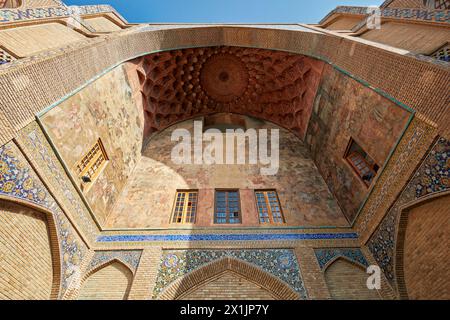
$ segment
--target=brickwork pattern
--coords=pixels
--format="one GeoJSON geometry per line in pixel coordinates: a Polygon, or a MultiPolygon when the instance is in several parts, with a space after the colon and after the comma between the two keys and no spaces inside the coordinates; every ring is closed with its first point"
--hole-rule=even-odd
{"type": "Polygon", "coordinates": [[[268,272],[269,277],[279,278],[280,285],[284,285],[287,288],[292,287],[291,291],[296,292],[303,299],[307,298],[297,261],[292,250],[281,249],[277,250],[205,250],[165,251],[162,258],[160,269],[154,292],[154,298],[159,297],[162,291],[170,284],[176,282],[183,287],[183,290],[179,289],[178,295],[188,289],[187,284],[190,281],[176,280],[195,272],[192,278],[198,278],[199,268],[209,264],[219,261],[216,267],[208,267],[216,273],[210,275],[216,275],[218,268],[225,268],[223,272],[234,265],[239,266],[245,266],[237,262],[242,261],[255,267],[246,267],[242,270],[248,270],[253,277],[257,275],[262,276],[268,272]]]}
{"type": "Polygon", "coordinates": [[[52,293],[53,279],[53,273],[52,250],[49,236],[50,232],[45,214],[36,211],[13,203],[0,200],[0,274],[0,299],[24,300],[45,299],[49,299],[52,293]]]}
{"type": "Polygon", "coordinates": [[[10,143],[0,148],[0,195],[7,199],[28,203],[32,206],[36,206],[45,211],[49,211],[53,216],[53,221],[55,221],[57,238],[52,238],[59,242],[59,255],[61,270],[61,280],[58,296],[62,297],[67,289],[68,290],[80,273],[80,265],[84,258],[87,251],[87,246],[81,239],[61,208],[43,184],[15,144],[10,143]]]}
{"type": "Polygon", "coordinates": [[[369,290],[366,285],[367,275],[361,267],[354,264],[343,258],[339,258],[329,266],[325,272],[326,281],[332,298],[338,300],[378,300],[380,297],[376,290],[369,290]]]}
{"type": "Polygon", "coordinates": [[[393,287],[396,287],[395,262],[395,258],[399,228],[399,222],[403,208],[408,205],[418,200],[423,199],[431,195],[444,192],[450,188],[450,164],[448,159],[450,159],[450,142],[444,138],[440,138],[435,144],[417,170],[392,207],[388,212],[371,237],[367,244],[372,254],[390,282],[393,287]]]}
{"type": "Polygon", "coordinates": [[[113,262],[92,273],[85,281],[82,286],[78,298],[80,300],[126,300],[128,297],[132,282],[133,276],[132,272],[123,264],[119,262],[113,262]]]}
{"type": "Polygon", "coordinates": [[[157,279],[158,271],[160,266],[160,262],[162,251],[161,247],[150,247],[143,250],[139,265],[135,275],[129,296],[129,300],[147,300],[151,299],[155,284],[157,279]]]}
{"type": "Polygon", "coordinates": [[[178,300],[256,300],[274,300],[275,298],[269,291],[237,274],[227,271],[211,279],[206,283],[194,288],[193,290],[182,295],[178,300]]]}
{"type": "Polygon", "coordinates": [[[450,299],[450,289],[448,283],[450,276],[450,270],[445,262],[448,258],[449,222],[450,193],[446,194],[448,195],[430,199],[412,208],[403,212],[399,225],[399,236],[396,255],[396,272],[399,290],[401,297],[416,300],[446,300],[450,299]]]}
{"type": "Polygon", "coordinates": [[[299,265],[301,270],[305,270],[305,272],[302,272],[302,277],[304,281],[306,290],[307,290],[310,299],[316,299],[320,300],[331,299],[331,297],[327,285],[325,281],[324,275],[319,265],[313,248],[307,247],[296,247],[294,251],[297,257],[299,265]]]}
{"type": "MultiPolygon", "coordinates": [[[[442,131],[448,130],[447,96],[450,73],[446,68],[410,57],[403,56],[345,38],[318,33],[243,27],[195,27],[167,30],[154,30],[141,32],[129,30],[109,36],[110,41],[100,38],[90,40],[75,47],[66,49],[67,54],[58,56],[50,55],[45,60],[34,61],[22,59],[20,74],[26,75],[29,84],[19,99],[13,95],[6,95],[3,102],[1,122],[5,129],[0,141],[4,143],[15,135],[17,130],[29,123],[35,114],[78,88],[100,73],[113,65],[139,55],[159,49],[193,46],[230,45],[271,48],[320,57],[384,92],[405,104],[425,114],[439,123],[442,131]],[[39,95],[26,94],[34,87],[39,91],[39,95]],[[23,98],[28,96],[33,96],[33,101],[23,98]],[[428,84],[417,88],[416,83],[428,84]],[[376,67],[376,72],[366,66],[376,67]],[[113,47],[122,49],[112,51],[113,47]],[[163,45],[160,39],[166,39],[163,45]],[[72,77],[62,77],[68,74],[72,77]]],[[[4,66],[12,65],[0,74],[2,89],[6,92],[17,92],[13,80],[18,76],[12,62],[4,66]]]]}
{"type": "Polygon", "coordinates": [[[269,274],[251,264],[244,262],[244,261],[229,257],[225,257],[199,268],[174,282],[167,287],[158,298],[164,300],[170,299],[170,300],[178,298],[188,291],[204,283],[213,277],[228,270],[234,272],[266,289],[268,291],[278,299],[285,300],[300,299],[299,295],[289,287],[286,283],[281,281],[276,277],[269,274]]]}

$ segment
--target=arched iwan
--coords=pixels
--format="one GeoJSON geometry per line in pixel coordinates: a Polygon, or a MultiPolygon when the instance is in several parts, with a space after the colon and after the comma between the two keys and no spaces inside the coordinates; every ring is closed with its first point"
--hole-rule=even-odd
{"type": "Polygon", "coordinates": [[[163,300],[174,300],[182,298],[186,293],[190,292],[195,288],[203,285],[213,278],[228,271],[243,277],[244,279],[254,283],[266,290],[277,299],[282,300],[296,300],[300,299],[299,295],[288,285],[279,279],[248,263],[240,260],[229,257],[227,257],[217,260],[194,271],[177,280],[170,285],[159,295],[158,299],[163,300]]]}
{"type": "Polygon", "coordinates": [[[7,299],[57,299],[59,295],[61,280],[60,250],[56,226],[51,212],[39,206],[11,197],[0,195],[0,237],[7,241],[2,244],[2,262],[6,263],[0,279],[0,298],[7,299]],[[15,281],[13,287],[7,278],[11,271],[14,275],[15,281]],[[26,263],[21,260],[26,258],[26,263]]]}
{"type": "Polygon", "coordinates": [[[133,273],[128,266],[118,259],[113,259],[104,264],[98,266],[94,269],[88,272],[83,278],[78,297],[79,300],[127,300],[133,281],[133,273]]]}
{"type": "Polygon", "coordinates": [[[372,290],[368,289],[366,283],[368,276],[365,271],[363,266],[345,257],[340,256],[328,265],[324,272],[325,280],[332,299],[341,300],[355,300],[359,299],[366,300],[378,300],[380,297],[376,290],[372,290]]]}
{"type": "Polygon", "coordinates": [[[399,221],[395,257],[395,268],[398,290],[401,299],[450,299],[447,282],[450,272],[446,263],[445,256],[448,251],[448,232],[450,200],[450,191],[439,193],[409,204],[402,209],[399,221]]]}

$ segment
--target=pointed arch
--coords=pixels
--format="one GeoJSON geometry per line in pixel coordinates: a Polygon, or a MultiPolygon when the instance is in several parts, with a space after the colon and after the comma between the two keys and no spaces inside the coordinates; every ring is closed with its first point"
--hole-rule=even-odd
{"type": "Polygon", "coordinates": [[[337,255],[329,260],[323,267],[323,272],[327,272],[326,271],[336,260],[341,259],[353,264],[357,267],[362,268],[360,269],[365,270],[366,268],[366,266],[357,261],[356,261],[345,256],[341,254],[342,255],[337,255]]]}
{"type": "Polygon", "coordinates": [[[419,298],[424,299],[444,298],[443,291],[437,297],[432,297],[432,292],[440,290],[429,290],[423,289],[427,286],[433,286],[433,283],[446,283],[445,262],[438,257],[442,252],[446,252],[448,244],[444,241],[439,241],[439,236],[435,231],[446,233],[444,223],[448,223],[448,218],[450,198],[450,190],[438,193],[436,193],[416,201],[407,204],[400,209],[400,216],[397,229],[394,262],[395,278],[396,276],[398,293],[401,299],[419,298]],[[417,274],[415,286],[422,286],[421,292],[413,295],[409,291],[414,290],[407,282],[405,273],[409,273],[404,267],[414,269],[412,273],[417,274]],[[422,253],[418,256],[427,256],[428,258],[422,263],[416,261],[411,264],[405,261],[411,253],[411,250],[422,253]],[[420,275],[420,270],[431,263],[436,264],[425,274],[420,275]],[[408,241],[415,242],[410,245],[407,240],[409,234],[413,238],[408,241]],[[439,250],[436,246],[442,245],[445,249],[439,250]],[[442,272],[438,271],[440,260],[442,264],[441,270],[442,272]],[[410,221],[412,217],[415,221],[410,221]],[[417,237],[417,241],[413,240],[417,237]]]}
{"type": "Polygon", "coordinates": [[[16,206],[16,208],[23,208],[38,214],[40,216],[45,219],[51,256],[52,274],[52,280],[51,291],[49,299],[58,299],[61,287],[61,253],[59,243],[59,237],[53,213],[47,209],[38,205],[16,198],[0,194],[0,209],[8,207],[8,205],[16,206]]]}
{"type": "Polygon", "coordinates": [[[125,263],[118,259],[115,258],[97,266],[85,274],[81,282],[80,289],[78,295],[78,299],[85,300],[101,300],[105,299],[110,300],[127,300],[130,292],[134,276],[132,270],[125,263]]]}
{"type": "Polygon", "coordinates": [[[300,299],[299,294],[292,289],[289,285],[276,277],[247,262],[231,257],[224,257],[201,267],[178,279],[163,290],[157,299],[164,300],[177,300],[190,291],[195,288],[205,284],[211,279],[228,271],[230,271],[259,286],[267,291],[278,300],[296,300],[300,299]]]}
{"type": "Polygon", "coordinates": [[[339,300],[352,300],[357,299],[370,300],[376,300],[381,298],[377,291],[368,289],[366,285],[367,276],[364,266],[344,256],[337,256],[327,264],[326,268],[324,270],[324,276],[331,298],[339,300]]]}

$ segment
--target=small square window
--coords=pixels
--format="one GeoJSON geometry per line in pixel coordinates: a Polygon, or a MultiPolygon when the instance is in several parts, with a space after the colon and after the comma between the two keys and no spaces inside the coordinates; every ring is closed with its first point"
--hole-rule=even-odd
{"type": "Polygon", "coordinates": [[[351,166],[355,172],[366,185],[366,186],[370,186],[378,172],[379,168],[378,164],[359,146],[355,140],[351,139],[348,147],[344,157],[351,166]]]}

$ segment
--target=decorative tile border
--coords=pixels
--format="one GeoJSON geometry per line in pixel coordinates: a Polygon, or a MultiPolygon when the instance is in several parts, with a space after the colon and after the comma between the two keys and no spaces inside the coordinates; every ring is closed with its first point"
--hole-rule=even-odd
{"type": "Polygon", "coordinates": [[[388,162],[366,202],[355,220],[360,236],[364,239],[369,236],[368,232],[372,232],[369,228],[374,218],[381,212],[384,214],[395,200],[395,190],[401,192],[406,180],[398,178],[408,176],[423,155],[423,152],[428,146],[429,141],[434,137],[435,127],[423,121],[416,116],[412,121],[388,162]]]}
{"type": "Polygon", "coordinates": [[[35,121],[21,131],[18,141],[21,146],[26,150],[26,154],[33,159],[37,163],[37,167],[45,173],[44,175],[52,187],[52,190],[59,201],[65,205],[76,222],[78,227],[82,230],[83,234],[93,241],[95,236],[99,231],[95,224],[93,218],[82,201],[75,188],[68,177],[39,126],[35,121]]]}
{"type": "Polygon", "coordinates": [[[358,239],[358,233],[330,233],[292,234],[284,233],[280,234],[272,233],[270,234],[184,234],[162,235],[115,235],[101,236],[97,237],[97,242],[101,243],[114,242],[161,242],[184,241],[188,242],[199,241],[284,241],[313,240],[351,239],[358,239]]]}
{"type": "Polygon", "coordinates": [[[80,279],[81,270],[80,269],[81,263],[86,254],[88,249],[78,236],[71,224],[59,206],[42,183],[21,153],[17,147],[12,142],[0,147],[0,194],[38,205],[49,210],[53,215],[55,222],[60,251],[61,281],[59,293],[59,297],[62,297],[67,290],[73,286],[77,286],[80,279]]]}
{"type": "Polygon", "coordinates": [[[142,251],[138,250],[133,250],[129,251],[96,251],[87,269],[87,273],[92,271],[98,267],[116,259],[120,261],[129,267],[131,271],[135,274],[141,257],[142,251]]]}
{"type": "Polygon", "coordinates": [[[319,249],[315,249],[314,251],[321,270],[324,270],[329,264],[332,261],[339,257],[343,257],[347,258],[352,261],[363,266],[368,267],[369,265],[368,261],[367,261],[362,252],[359,248],[323,248],[319,249]]]}
{"type": "Polygon", "coordinates": [[[299,294],[301,298],[307,299],[307,293],[304,286],[296,256],[292,249],[276,249],[272,250],[266,249],[264,250],[170,250],[164,251],[161,259],[161,263],[153,293],[153,298],[156,299],[163,290],[165,288],[179,278],[193,271],[214,261],[227,257],[229,257],[244,261],[253,265],[278,278],[287,284],[299,294]]]}
{"type": "Polygon", "coordinates": [[[399,221],[401,213],[401,208],[411,202],[415,201],[431,194],[439,193],[450,189],[450,141],[440,137],[428,155],[391,209],[389,211],[369,240],[367,245],[370,251],[388,279],[391,285],[396,285],[394,264],[399,221]]]}

